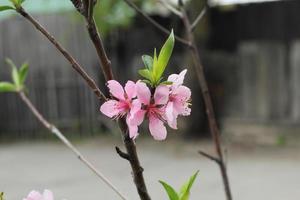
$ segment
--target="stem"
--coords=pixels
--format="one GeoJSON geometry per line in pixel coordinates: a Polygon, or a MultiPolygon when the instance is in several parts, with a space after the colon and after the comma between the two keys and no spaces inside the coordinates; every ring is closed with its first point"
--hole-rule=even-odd
{"type": "Polygon", "coordinates": [[[16,11],[19,13],[30,22],[34,25],[35,28],[39,31],[56,47],[61,53],[70,63],[71,65],[79,74],[86,82],[98,98],[98,99],[102,101],[106,100],[105,96],[98,87],[96,83],[87,73],[83,68],[70,54],[51,34],[37,21],[21,7],[16,11]]]}
{"type": "MultiPolygon", "coordinates": [[[[142,16],[153,25],[162,32],[166,34],[166,35],[170,35],[171,32],[167,29],[158,23],[154,20],[148,15],[134,4],[131,0],[124,0],[125,2],[139,14],[142,16]]],[[[187,41],[184,39],[176,35],[174,35],[175,39],[179,42],[185,45],[190,46],[189,41],[187,41]]]]}
{"type": "MultiPolygon", "coordinates": [[[[118,119],[118,124],[120,128],[122,134],[123,142],[125,146],[127,153],[129,159],[125,160],[128,160],[130,164],[132,169],[134,182],[139,195],[141,200],[149,200],[151,199],[147,191],[147,189],[143,175],[143,169],[140,163],[137,152],[135,142],[129,136],[128,131],[128,127],[124,118],[118,119]]],[[[93,17],[90,21],[86,16],[86,19],[88,32],[91,39],[97,52],[102,68],[104,74],[107,81],[114,78],[111,67],[111,62],[108,57],[99,33],[96,26],[93,17]]]]}
{"type": "Polygon", "coordinates": [[[224,161],[223,154],[221,146],[220,137],[220,132],[217,124],[215,115],[212,102],[204,72],[204,69],[199,55],[200,55],[197,47],[195,41],[192,28],[188,17],[186,12],[182,6],[181,11],[182,9],[183,18],[182,18],[191,47],[190,49],[192,56],[194,64],[194,69],[196,73],[201,89],[206,108],[206,113],[208,118],[210,131],[214,142],[215,148],[218,158],[219,162],[217,162],[219,165],[222,177],[227,200],[232,200],[232,198],[229,181],[226,167],[224,161]]]}
{"type": "Polygon", "coordinates": [[[115,192],[116,192],[119,197],[124,200],[128,199],[117,189],[117,187],[112,184],[107,177],[95,168],[93,164],[88,161],[72,143],[62,134],[58,128],[48,122],[36,108],[32,103],[28,97],[24,94],[25,93],[21,91],[17,93],[19,94],[19,95],[23,101],[28,107],[39,121],[51,132],[59,138],[64,144],[67,147],[75,154],[80,161],[84,164],[93,172],[107,185],[115,192]]]}

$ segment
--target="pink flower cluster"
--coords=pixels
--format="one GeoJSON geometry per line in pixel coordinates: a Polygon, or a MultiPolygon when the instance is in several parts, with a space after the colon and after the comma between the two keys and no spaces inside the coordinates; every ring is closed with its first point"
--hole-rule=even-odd
{"type": "Polygon", "coordinates": [[[100,111],[107,116],[114,119],[126,116],[126,120],[129,130],[129,136],[134,139],[138,136],[138,127],[143,122],[146,117],[149,121],[149,129],[152,136],[157,140],[164,140],[168,134],[164,124],[167,123],[172,129],[177,129],[177,117],[181,115],[184,116],[190,115],[191,110],[189,107],[189,103],[191,96],[191,92],[189,88],[183,85],[184,78],[187,70],[183,70],[180,74],[173,74],[168,77],[168,82],[172,83],[169,85],[162,84],[156,87],[154,91],[151,91],[144,82],[138,80],[135,84],[132,80],[127,82],[124,89],[117,81],[113,80],[108,81],[107,87],[108,87],[113,99],[107,101],[100,107],[100,111]]]}
{"type": "Polygon", "coordinates": [[[27,197],[22,200],[54,200],[53,193],[49,190],[44,190],[43,194],[42,194],[37,191],[34,191],[34,190],[30,192],[27,197]]]}

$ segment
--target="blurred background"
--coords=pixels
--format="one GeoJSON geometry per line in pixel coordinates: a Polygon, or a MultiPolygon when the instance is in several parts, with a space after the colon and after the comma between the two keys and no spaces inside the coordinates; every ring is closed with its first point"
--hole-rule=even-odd
{"type": "MultiPolygon", "coordinates": [[[[195,30],[195,35],[205,70],[206,76],[220,127],[228,161],[229,175],[232,182],[233,196],[240,200],[256,199],[289,200],[299,199],[300,135],[300,0],[209,0],[209,9],[195,30]]],[[[94,95],[53,46],[24,19],[10,12],[1,12],[0,17],[0,80],[10,80],[10,70],[5,62],[5,58],[10,58],[19,65],[26,61],[31,65],[27,83],[30,98],[45,117],[55,124],[73,141],[102,169],[109,174],[121,189],[128,192],[131,199],[138,199],[133,186],[128,186],[131,180],[127,163],[115,155],[114,146],[120,145],[120,135],[116,124],[99,113],[100,105],[94,95]]],[[[75,159],[50,135],[15,94],[0,94],[0,176],[0,189],[7,193],[7,199],[20,199],[31,189],[51,188],[60,196],[69,199],[118,199],[106,186],[98,187],[96,179],[75,159]]],[[[147,126],[143,127],[138,143],[147,181],[154,199],[167,199],[157,180],[164,179],[178,187],[195,171],[200,168],[199,182],[195,186],[193,199],[224,199],[219,172],[215,164],[197,155],[198,149],[204,149],[213,154],[201,92],[192,65],[191,55],[186,47],[177,42],[166,74],[178,73],[185,68],[189,69],[185,82],[192,90],[192,116],[179,119],[179,130],[169,130],[169,140],[159,143],[154,141],[149,137],[147,126]]],[[[112,62],[113,70],[117,77],[124,84],[127,79],[135,80],[139,79],[137,72],[143,65],[141,55],[152,54],[154,47],[160,48],[167,36],[150,24],[121,0],[100,0],[95,9],[95,18],[112,62]]],[[[42,24],[68,49],[98,83],[102,90],[107,92],[96,54],[85,29],[84,22],[68,0],[27,0],[23,5],[42,24]]],[[[155,0],[135,0],[137,5],[159,23],[169,29],[173,28],[177,35],[185,36],[182,21],[155,0]]],[[[186,0],[186,6],[190,18],[194,20],[204,7],[204,0],[186,0]]],[[[7,5],[9,0],[0,0],[0,5],[7,5]]],[[[177,0],[169,1],[176,4],[177,0]]]]}

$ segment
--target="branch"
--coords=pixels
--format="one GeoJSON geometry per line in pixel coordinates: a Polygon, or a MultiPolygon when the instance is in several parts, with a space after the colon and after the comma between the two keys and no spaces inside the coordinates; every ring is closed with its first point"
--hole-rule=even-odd
{"type": "Polygon", "coordinates": [[[34,25],[33,26],[47,38],[61,53],[69,62],[72,66],[86,82],[98,98],[99,100],[103,101],[107,100],[105,96],[98,87],[96,83],[87,73],[83,68],[70,54],[51,34],[30,15],[21,7],[16,10],[20,14],[30,22],[34,25]]]}
{"type": "MultiPolygon", "coordinates": [[[[230,186],[229,180],[226,167],[224,161],[223,153],[221,149],[220,135],[220,131],[217,123],[213,106],[212,101],[208,87],[204,72],[204,68],[201,61],[200,56],[195,40],[192,30],[192,26],[189,19],[187,14],[181,2],[181,11],[183,15],[182,19],[186,30],[186,33],[188,37],[188,41],[190,42],[191,46],[190,50],[194,64],[194,69],[199,83],[206,108],[206,112],[209,124],[210,132],[213,139],[216,153],[218,157],[217,160],[218,160],[220,170],[223,182],[225,192],[227,200],[232,200],[232,196],[230,186]]],[[[201,154],[213,160],[217,159],[213,157],[207,154],[201,154]]]]}
{"type": "Polygon", "coordinates": [[[182,13],[174,7],[168,3],[166,2],[164,1],[166,0],[158,0],[159,2],[160,3],[164,6],[174,14],[180,17],[181,19],[182,17],[182,13]]]}
{"type": "MultiPolygon", "coordinates": [[[[142,16],[153,25],[158,29],[167,35],[171,34],[170,33],[170,31],[158,23],[154,20],[148,15],[134,4],[131,0],[124,0],[126,3],[138,13],[142,16]]],[[[186,40],[176,35],[175,34],[175,39],[179,42],[187,46],[190,46],[190,43],[186,40]]]]}
{"type": "MultiPolygon", "coordinates": [[[[121,118],[118,122],[122,135],[124,144],[128,155],[130,164],[132,169],[133,177],[136,188],[141,200],[151,200],[151,199],[148,193],[143,174],[143,169],[140,163],[134,141],[129,137],[127,124],[124,118],[121,118]]],[[[93,16],[90,21],[87,17],[85,17],[90,38],[92,41],[97,52],[102,68],[103,73],[107,81],[108,80],[114,79],[111,67],[111,62],[108,57],[101,38],[94,21],[93,16]]],[[[120,154],[124,156],[126,154],[120,154]]],[[[89,0],[84,0],[87,1],[89,0]]]]}
{"type": "Polygon", "coordinates": [[[120,150],[120,148],[116,146],[115,148],[117,153],[118,153],[119,156],[126,160],[130,161],[130,156],[126,153],[120,150]]]}
{"type": "Polygon", "coordinates": [[[202,151],[198,151],[198,153],[207,158],[215,162],[219,165],[220,165],[220,160],[217,158],[202,151]]]}
{"type": "Polygon", "coordinates": [[[51,132],[67,147],[77,156],[80,161],[84,164],[92,171],[107,185],[115,192],[116,192],[119,197],[124,200],[128,200],[127,199],[110,181],[107,177],[94,167],[94,165],[88,161],[74,145],[61,133],[59,129],[58,129],[53,125],[48,122],[36,108],[24,93],[22,91],[18,93],[22,100],[32,112],[39,121],[51,132]]]}
{"type": "Polygon", "coordinates": [[[208,8],[204,7],[197,17],[193,23],[192,23],[190,28],[192,32],[193,32],[197,25],[201,20],[205,14],[207,10],[207,9],[208,8]]]}

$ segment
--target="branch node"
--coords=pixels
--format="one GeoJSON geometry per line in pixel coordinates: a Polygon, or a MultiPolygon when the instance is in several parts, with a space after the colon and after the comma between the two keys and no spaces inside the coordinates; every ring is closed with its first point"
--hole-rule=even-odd
{"type": "Polygon", "coordinates": [[[124,152],[118,147],[117,146],[115,147],[116,151],[120,157],[124,159],[129,161],[130,163],[131,160],[130,156],[128,156],[130,155],[124,152]]]}

